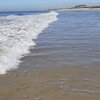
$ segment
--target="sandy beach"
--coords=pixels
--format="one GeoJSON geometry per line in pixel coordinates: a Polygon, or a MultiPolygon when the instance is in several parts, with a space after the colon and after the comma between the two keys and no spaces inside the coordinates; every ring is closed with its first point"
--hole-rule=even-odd
{"type": "Polygon", "coordinates": [[[99,91],[100,85],[100,74],[98,69],[91,69],[79,66],[72,66],[65,68],[54,69],[46,68],[42,69],[44,68],[31,69],[30,71],[19,69],[16,71],[9,72],[7,75],[0,76],[0,100],[81,100],[99,100],[100,98],[100,89],[99,91]]]}
{"type": "MultiPolygon", "coordinates": [[[[19,64],[18,69],[12,69],[14,66],[9,69],[5,71],[9,70],[10,71],[6,74],[0,75],[0,100],[100,100],[100,13],[97,11],[92,11],[94,12],[88,11],[72,11],[66,11],[64,12],[59,12],[59,16],[58,14],[57,18],[60,19],[50,24],[48,28],[47,28],[40,34],[39,35],[37,39],[33,41],[36,45],[36,46],[29,47],[31,48],[30,53],[29,53],[18,61],[21,61],[20,66],[19,64]]],[[[24,31],[19,34],[25,32],[25,33],[26,35],[23,39],[24,33],[20,36],[15,34],[19,29],[20,25],[20,24],[18,24],[18,28],[13,30],[13,35],[15,35],[15,38],[14,40],[12,36],[8,36],[8,31],[7,35],[2,35],[8,38],[6,39],[8,40],[12,40],[7,42],[3,44],[6,48],[7,44],[9,44],[8,47],[15,46],[17,42],[16,41],[21,41],[19,46],[18,47],[22,46],[22,39],[26,44],[27,36],[32,37],[30,34],[26,34],[30,32],[22,29],[24,31]],[[10,44],[14,42],[12,41],[15,41],[13,45],[10,44]],[[10,39],[7,37],[12,37],[10,39]]],[[[4,59],[3,62],[1,59],[2,64],[9,65],[5,67],[6,68],[10,67],[10,65],[12,65],[12,62],[16,62],[16,59],[13,59],[14,54],[16,54],[15,49],[14,47],[13,52],[9,49],[7,49],[12,55],[10,57],[6,54],[2,57],[6,58],[4,57],[12,58],[10,63],[10,64],[9,64],[8,59],[4,59]],[[6,60],[7,60],[8,63],[6,63],[6,60]]],[[[32,23],[29,16],[29,24],[28,22],[29,29],[33,30],[34,28],[32,23]],[[31,29],[30,27],[31,24],[31,29]]],[[[13,22],[12,26],[15,25],[17,19],[18,19],[16,15],[16,18],[10,21],[9,22],[9,23],[13,22]]],[[[34,25],[37,25],[36,29],[38,30],[38,27],[41,16],[39,16],[39,18],[34,25]]],[[[19,16],[19,20],[17,22],[21,23],[21,27],[22,26],[24,26],[23,21],[19,16]]],[[[49,16],[53,15],[55,19],[55,13],[53,13],[49,15],[48,15],[46,19],[51,18],[49,16]]],[[[4,19],[4,28],[1,30],[5,30],[5,23],[8,23],[8,19],[5,21],[4,19]]],[[[26,21],[27,17],[23,16],[21,17],[26,21]]],[[[41,22],[43,18],[45,23],[45,21],[44,16],[42,16],[41,22]]],[[[25,50],[23,49],[22,48],[17,51],[25,50]]],[[[9,29],[12,33],[12,29],[13,28],[9,29]]],[[[0,68],[4,69],[4,66],[0,68]]],[[[27,27],[25,27],[26,29],[27,30],[27,27]]],[[[33,18],[33,16],[30,17],[33,18]]],[[[10,19],[12,19],[11,16],[10,19]]],[[[30,41],[27,42],[30,43],[30,41]]]]}

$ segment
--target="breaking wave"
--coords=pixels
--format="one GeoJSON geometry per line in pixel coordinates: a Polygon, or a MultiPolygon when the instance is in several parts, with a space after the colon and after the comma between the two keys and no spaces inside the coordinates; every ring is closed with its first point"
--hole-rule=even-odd
{"type": "Polygon", "coordinates": [[[57,17],[58,13],[54,12],[50,12],[48,13],[41,14],[35,15],[29,15],[19,16],[13,15],[0,17],[0,74],[6,74],[6,72],[11,70],[17,68],[17,65],[18,66],[20,62],[20,58],[22,58],[22,57],[30,52],[29,50],[31,46],[35,46],[36,45],[34,41],[43,30],[48,27],[48,25],[54,21],[58,20],[57,19],[57,17]]]}

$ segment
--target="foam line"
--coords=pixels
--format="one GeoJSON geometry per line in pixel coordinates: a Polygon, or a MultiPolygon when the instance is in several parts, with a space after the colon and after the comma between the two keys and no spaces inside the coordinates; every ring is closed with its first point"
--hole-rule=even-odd
{"type": "Polygon", "coordinates": [[[35,46],[37,44],[34,41],[43,30],[49,26],[49,24],[57,20],[57,17],[58,13],[54,12],[50,12],[48,13],[41,14],[35,15],[29,15],[19,16],[13,15],[2,17],[0,17],[0,74],[6,74],[8,70],[9,71],[16,68],[20,64],[20,60],[22,57],[30,52],[29,50],[31,46],[35,46]]]}

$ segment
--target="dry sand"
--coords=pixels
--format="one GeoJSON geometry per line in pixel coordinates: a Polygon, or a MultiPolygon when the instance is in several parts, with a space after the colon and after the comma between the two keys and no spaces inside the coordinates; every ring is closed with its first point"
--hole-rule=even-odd
{"type": "Polygon", "coordinates": [[[32,69],[29,71],[23,69],[23,70],[18,69],[18,70],[10,72],[6,75],[1,75],[0,78],[0,100],[100,100],[100,74],[99,72],[100,70],[91,68],[83,67],[77,67],[73,66],[73,67],[62,68],[56,69],[45,68],[37,69],[32,69]]]}

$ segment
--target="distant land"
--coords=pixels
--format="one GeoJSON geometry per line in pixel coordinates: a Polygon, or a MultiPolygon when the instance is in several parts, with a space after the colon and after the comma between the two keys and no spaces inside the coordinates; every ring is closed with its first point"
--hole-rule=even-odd
{"type": "MultiPolygon", "coordinates": [[[[81,5],[76,5],[76,6],[69,8],[63,8],[55,9],[51,9],[52,10],[62,11],[63,10],[100,10],[100,6],[93,6],[81,5]]],[[[50,10],[50,9],[49,9],[49,10],[50,10]]]]}
{"type": "Polygon", "coordinates": [[[71,8],[76,8],[74,9],[79,8],[100,8],[100,6],[93,6],[81,5],[77,5],[71,8]]]}

